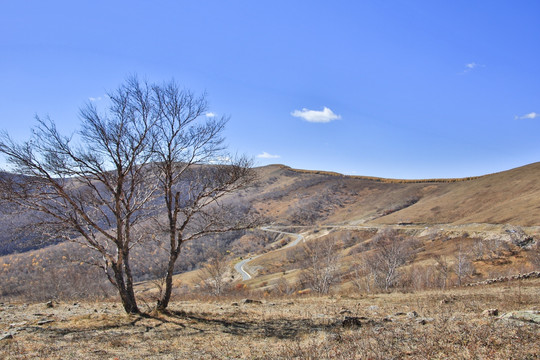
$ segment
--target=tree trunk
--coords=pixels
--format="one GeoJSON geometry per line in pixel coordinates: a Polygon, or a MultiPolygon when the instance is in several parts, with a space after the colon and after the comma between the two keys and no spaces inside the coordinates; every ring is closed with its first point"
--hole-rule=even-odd
{"type": "Polygon", "coordinates": [[[157,311],[165,311],[168,306],[172,292],[173,284],[173,279],[174,267],[180,251],[174,251],[170,253],[170,255],[166,274],[165,283],[165,289],[161,298],[157,303],[157,311]]]}
{"type": "Polygon", "coordinates": [[[141,312],[138,308],[134,294],[132,285],[127,286],[124,280],[124,276],[122,268],[122,265],[115,264],[112,267],[115,277],[116,287],[118,291],[125,311],[129,314],[137,314],[141,312]]]}

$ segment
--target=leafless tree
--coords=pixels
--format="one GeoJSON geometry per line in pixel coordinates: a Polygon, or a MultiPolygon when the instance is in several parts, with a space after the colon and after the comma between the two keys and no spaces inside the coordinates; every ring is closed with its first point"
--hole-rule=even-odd
{"type": "Polygon", "coordinates": [[[536,239],[536,243],[532,246],[528,255],[528,257],[530,261],[535,268],[540,269],[540,241],[536,239]]]}
{"type": "Polygon", "coordinates": [[[454,271],[457,277],[457,285],[461,286],[463,281],[474,273],[475,269],[469,255],[465,252],[460,244],[458,244],[454,258],[455,259],[454,264],[454,271]]]}
{"type": "Polygon", "coordinates": [[[307,255],[307,265],[302,274],[302,280],[314,291],[320,294],[328,294],[331,288],[339,279],[339,263],[340,257],[339,248],[335,240],[331,239],[327,239],[322,241],[309,243],[304,244],[304,250],[307,255]]]}
{"type": "Polygon", "coordinates": [[[103,112],[90,102],[79,111],[83,126],[74,138],[61,135],[52,121],[39,119],[31,140],[18,144],[5,132],[0,138],[0,152],[6,155],[13,171],[25,176],[1,176],[1,194],[33,214],[40,213],[33,225],[40,225],[43,234],[52,238],[76,241],[96,251],[101,257],[94,265],[100,266],[119,293],[126,313],[139,313],[133,287],[133,278],[130,251],[138,243],[151,239],[150,232],[163,231],[169,238],[164,287],[157,306],[161,311],[167,308],[172,291],[172,275],[183,243],[209,234],[247,228],[255,223],[249,215],[249,206],[232,206],[225,196],[249,185],[254,178],[251,162],[245,158],[230,159],[224,152],[222,133],[228,118],[216,119],[204,116],[208,108],[205,95],[198,97],[178,87],[173,81],[159,86],[142,83],[133,76],[116,91],[109,94],[110,105],[103,112]],[[150,219],[155,219],[158,228],[150,227],[150,219]]]}
{"type": "Polygon", "coordinates": [[[448,278],[450,276],[451,272],[451,266],[446,256],[442,255],[437,255],[435,258],[436,263],[435,265],[435,269],[438,275],[438,279],[439,285],[442,289],[446,289],[448,278]]]}
{"type": "Polygon", "coordinates": [[[148,180],[152,178],[147,165],[152,158],[151,130],[156,123],[156,112],[151,100],[151,89],[132,78],[109,95],[110,104],[103,114],[91,102],[80,110],[82,125],[75,139],[61,135],[52,120],[37,118],[38,125],[33,130],[33,137],[28,142],[16,143],[6,132],[0,136],[0,152],[6,155],[12,171],[24,176],[1,177],[2,194],[10,201],[27,210],[29,214],[41,213],[32,224],[42,230],[42,235],[50,238],[76,241],[98,252],[100,256],[100,262],[95,264],[101,267],[110,281],[117,289],[126,313],[139,313],[133,289],[133,279],[130,262],[130,250],[141,238],[137,231],[137,227],[145,217],[149,202],[155,192],[155,188],[148,180]]]}
{"type": "Polygon", "coordinates": [[[375,281],[377,285],[387,291],[398,284],[401,274],[398,268],[407,263],[414,255],[414,251],[412,241],[401,236],[395,229],[386,229],[375,236],[374,240],[375,251],[367,257],[368,263],[373,270],[375,275],[375,281]]]}
{"type": "Polygon", "coordinates": [[[375,278],[375,274],[374,270],[371,266],[369,261],[366,255],[362,254],[360,257],[359,261],[354,264],[351,269],[352,271],[352,281],[359,291],[364,291],[368,293],[372,292],[372,289],[375,278]]]}
{"type": "Polygon", "coordinates": [[[212,295],[217,296],[221,296],[226,291],[227,287],[226,275],[229,269],[229,264],[226,257],[221,251],[214,250],[209,253],[207,264],[203,268],[200,274],[200,279],[207,289],[209,289],[212,295]]]}
{"type": "Polygon", "coordinates": [[[180,255],[183,244],[206,235],[249,228],[256,224],[255,217],[251,216],[249,207],[235,206],[230,202],[224,201],[226,196],[253,183],[255,179],[250,160],[244,157],[234,159],[224,152],[223,139],[223,131],[228,119],[224,116],[218,119],[205,116],[208,106],[205,95],[197,97],[193,93],[180,89],[174,82],[153,86],[153,97],[158,113],[158,118],[153,145],[153,151],[160,196],[166,211],[166,217],[157,219],[158,227],[167,233],[169,254],[165,279],[165,289],[157,305],[159,311],[167,309],[172,291],[172,279],[175,265],[180,255]]]}

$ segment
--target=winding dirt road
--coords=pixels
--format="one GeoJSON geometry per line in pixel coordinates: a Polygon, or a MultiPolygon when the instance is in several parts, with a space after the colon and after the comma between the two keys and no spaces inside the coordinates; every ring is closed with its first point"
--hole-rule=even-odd
{"type": "MultiPolygon", "coordinates": [[[[279,251],[288,248],[296,246],[300,241],[306,241],[302,235],[294,233],[285,232],[277,230],[271,229],[268,227],[264,227],[260,230],[282,234],[293,236],[297,236],[294,240],[283,247],[272,251],[279,251]]],[[[243,280],[249,280],[253,277],[244,269],[244,266],[253,260],[261,256],[262,255],[256,255],[242,260],[234,265],[234,269],[241,275],[243,280]]]]}

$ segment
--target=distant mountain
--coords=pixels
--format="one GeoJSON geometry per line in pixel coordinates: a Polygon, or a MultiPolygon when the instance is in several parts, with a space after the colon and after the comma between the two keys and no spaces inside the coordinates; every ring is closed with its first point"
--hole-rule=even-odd
{"type": "MultiPolygon", "coordinates": [[[[253,187],[227,197],[228,201],[244,206],[253,206],[271,223],[286,225],[312,225],[345,223],[358,224],[366,223],[385,224],[413,223],[426,225],[440,223],[457,224],[474,223],[509,224],[525,226],[540,226],[540,162],[503,172],[465,179],[402,180],[343,175],[324,171],[299,170],[282,165],[272,165],[256,168],[258,180],[253,187]]],[[[21,214],[11,205],[3,203],[0,215],[0,255],[30,250],[44,246],[39,236],[31,233],[31,217],[21,214]],[[21,226],[27,226],[24,232],[19,231],[21,226]]]]}

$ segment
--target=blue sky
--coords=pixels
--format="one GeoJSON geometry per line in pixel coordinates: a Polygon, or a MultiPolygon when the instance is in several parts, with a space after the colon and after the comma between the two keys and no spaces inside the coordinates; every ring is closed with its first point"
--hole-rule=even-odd
{"type": "Polygon", "coordinates": [[[252,156],[259,165],[281,163],[298,168],[328,170],[349,174],[404,178],[463,177],[501,171],[540,160],[540,2],[536,1],[137,1],[94,1],[1,1],[0,6],[0,127],[21,140],[29,136],[35,115],[49,115],[66,133],[78,129],[78,109],[88,100],[101,101],[107,91],[113,90],[132,73],[156,82],[173,79],[195,92],[207,91],[212,113],[231,116],[225,135],[231,151],[252,156]]]}

